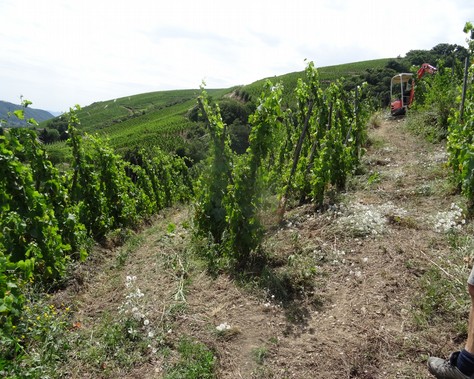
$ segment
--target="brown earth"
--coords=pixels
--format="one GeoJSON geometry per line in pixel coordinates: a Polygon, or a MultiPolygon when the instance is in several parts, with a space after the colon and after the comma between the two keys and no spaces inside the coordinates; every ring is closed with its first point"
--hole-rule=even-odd
{"type": "MultiPolygon", "coordinates": [[[[183,335],[205,344],[216,353],[218,378],[429,378],[425,359],[430,355],[447,356],[453,349],[461,347],[464,336],[443,324],[416,323],[417,308],[424,295],[419,284],[426,272],[433,266],[462,288],[469,269],[460,262],[448,261],[452,247],[446,234],[435,231],[436,218],[450,210],[452,203],[463,204],[463,200],[449,188],[444,144],[430,144],[408,133],[403,126],[403,121],[385,120],[380,127],[370,130],[371,144],[364,158],[364,173],[353,178],[349,184],[347,192],[337,197],[338,202],[324,212],[315,212],[311,206],[298,207],[287,212],[283,227],[269,229],[264,247],[275,263],[273,274],[268,276],[268,286],[242,285],[224,274],[212,279],[190,256],[189,209],[171,209],[139,236],[135,248],[107,251],[75,275],[83,282],[72,299],[76,305],[75,321],[92,334],[104,313],[116,314],[127,293],[126,275],[135,275],[137,285],[144,294],[146,312],[155,333],[164,337],[167,346],[174,346],[183,335]],[[229,329],[219,332],[215,328],[226,322],[229,329]]],[[[147,360],[128,369],[97,370],[75,358],[67,371],[69,377],[84,378],[108,377],[135,378],[161,378],[175,355],[164,357],[158,352],[150,352],[147,360]]],[[[459,233],[468,233],[468,225],[459,233]]]]}

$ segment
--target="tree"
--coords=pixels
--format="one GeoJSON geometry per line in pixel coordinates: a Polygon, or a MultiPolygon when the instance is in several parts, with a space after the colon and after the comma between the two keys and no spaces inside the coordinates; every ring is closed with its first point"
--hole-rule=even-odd
{"type": "Polygon", "coordinates": [[[410,70],[410,62],[405,59],[395,59],[397,60],[392,59],[387,62],[386,67],[387,69],[391,69],[399,73],[405,72],[409,72],[410,70]]]}
{"type": "Polygon", "coordinates": [[[434,55],[431,51],[425,50],[411,50],[407,53],[406,54],[405,59],[409,61],[412,65],[417,66],[421,66],[421,64],[425,63],[429,63],[434,64],[436,60],[435,56],[434,55]]]}
{"type": "Polygon", "coordinates": [[[51,143],[60,140],[60,134],[58,130],[54,129],[50,129],[44,128],[40,134],[39,135],[39,139],[44,143],[51,143]]]}
{"type": "Polygon", "coordinates": [[[438,61],[443,60],[445,67],[453,67],[456,63],[456,61],[464,62],[465,58],[469,55],[467,49],[462,46],[455,44],[440,43],[431,49],[431,51],[435,60],[433,63],[437,64],[438,61]]]}

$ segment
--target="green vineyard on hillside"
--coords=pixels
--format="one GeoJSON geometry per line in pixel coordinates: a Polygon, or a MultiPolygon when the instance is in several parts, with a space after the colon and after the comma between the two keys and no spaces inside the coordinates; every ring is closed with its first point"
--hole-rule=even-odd
{"type": "MultiPolygon", "coordinates": [[[[199,94],[198,89],[153,92],[93,103],[77,112],[78,116],[81,121],[80,131],[98,135],[107,139],[111,146],[119,152],[123,153],[144,146],[158,146],[166,151],[173,152],[189,150],[187,132],[196,126],[196,122],[190,120],[189,114],[196,106],[196,101],[199,94]]],[[[326,86],[331,82],[340,78],[357,78],[357,84],[363,83],[360,77],[369,69],[382,69],[390,59],[378,59],[374,60],[330,66],[318,69],[322,85],[326,86]]],[[[262,79],[248,85],[222,89],[206,89],[213,102],[228,99],[243,104],[250,102],[256,102],[260,95],[266,79],[262,79]]],[[[283,86],[283,92],[282,96],[284,104],[289,104],[295,101],[294,93],[298,80],[304,78],[305,72],[301,71],[274,77],[270,79],[276,83],[280,82],[283,86]]],[[[70,160],[71,156],[63,141],[46,145],[53,161],[57,162],[70,160]]],[[[52,122],[41,123],[41,128],[48,127],[52,122]]]]}

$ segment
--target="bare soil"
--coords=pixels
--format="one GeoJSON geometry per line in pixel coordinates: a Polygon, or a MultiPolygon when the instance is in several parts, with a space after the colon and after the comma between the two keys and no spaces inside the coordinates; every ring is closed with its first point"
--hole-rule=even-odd
{"type": "MultiPolygon", "coordinates": [[[[284,225],[268,230],[265,247],[275,262],[300,262],[293,271],[287,271],[294,293],[283,299],[272,286],[245,285],[226,275],[212,277],[189,256],[190,237],[187,222],[191,215],[188,208],[172,209],[140,235],[140,243],[125,258],[119,249],[102,252],[101,259],[79,274],[81,286],[68,294],[76,304],[75,322],[80,321],[82,328],[92,330],[104,312],[115,313],[126,295],[126,275],[134,275],[147,303],[148,315],[166,336],[167,343],[172,347],[183,335],[204,343],[216,353],[218,378],[430,378],[425,362],[429,355],[447,356],[449,352],[461,346],[464,336],[443,325],[418,325],[413,317],[421,295],[420,279],[430,267],[441,265],[451,248],[446,234],[433,230],[437,215],[450,209],[452,203],[463,204],[462,198],[449,188],[444,144],[430,144],[408,133],[403,126],[403,121],[385,120],[379,128],[370,130],[371,143],[364,158],[364,172],[351,180],[345,193],[337,197],[337,202],[325,212],[317,212],[309,205],[294,208],[287,212],[284,225]],[[363,223],[354,210],[354,224],[342,223],[349,209],[356,209],[372,218],[374,225],[380,215],[382,222],[368,234],[361,232],[363,223]],[[215,328],[225,322],[229,330],[218,332],[215,328]],[[173,225],[177,228],[170,233],[168,225],[173,225]],[[117,264],[120,253],[124,263],[117,264]]],[[[162,378],[171,357],[165,358],[152,353],[147,361],[127,370],[99,374],[79,362],[69,370],[69,377],[162,378]]],[[[452,276],[452,280],[465,281],[464,277],[452,276]]]]}

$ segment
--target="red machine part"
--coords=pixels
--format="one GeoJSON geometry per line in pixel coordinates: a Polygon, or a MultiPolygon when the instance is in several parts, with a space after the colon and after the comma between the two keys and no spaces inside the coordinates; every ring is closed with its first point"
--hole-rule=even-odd
{"type": "MultiPolygon", "coordinates": [[[[393,85],[395,77],[399,77],[398,81],[395,81],[399,84],[401,82],[409,84],[412,87],[408,90],[410,91],[408,96],[403,93],[403,85],[401,85],[402,90],[399,99],[395,100],[391,103],[391,114],[395,116],[396,115],[403,115],[406,113],[406,109],[411,105],[414,99],[415,89],[414,80],[409,77],[413,74],[399,74],[392,78],[391,89],[391,95],[392,93],[393,85]]],[[[417,79],[421,79],[426,73],[433,74],[437,72],[437,68],[427,63],[423,63],[417,71],[417,79]]]]}

